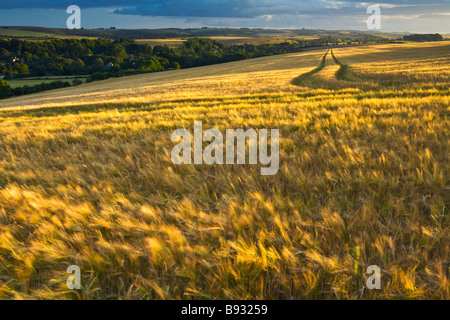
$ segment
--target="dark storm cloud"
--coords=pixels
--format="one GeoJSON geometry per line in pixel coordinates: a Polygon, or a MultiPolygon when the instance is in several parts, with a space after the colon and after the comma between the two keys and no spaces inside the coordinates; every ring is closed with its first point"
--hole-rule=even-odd
{"type": "Polygon", "coordinates": [[[264,0],[260,1],[252,0],[133,0],[129,1],[119,0],[102,0],[98,1],[76,0],[49,0],[45,1],[23,0],[16,0],[10,1],[0,0],[0,9],[30,8],[55,9],[62,9],[66,8],[70,5],[77,5],[83,8],[120,8],[113,11],[118,14],[126,14],[148,16],[172,16],[195,17],[236,17],[245,18],[254,17],[260,14],[265,14],[270,13],[272,7],[278,6],[276,1],[264,0]]]}
{"type": "MultiPolygon", "coordinates": [[[[79,0],[11,0],[0,0],[0,9],[26,8],[57,9],[63,9],[74,3],[82,8],[115,8],[114,13],[118,14],[148,16],[187,17],[212,17],[235,18],[252,18],[265,15],[289,15],[301,13],[320,12],[326,13],[352,10],[364,3],[372,3],[372,1],[349,0],[341,1],[319,0],[133,0],[129,1],[119,0],[101,0],[97,1],[79,0]]],[[[420,7],[441,5],[440,7],[450,8],[450,0],[388,0],[373,3],[385,4],[389,6],[417,6],[420,13],[420,7]]]]}
{"type": "Polygon", "coordinates": [[[125,8],[116,10],[115,13],[122,14],[130,14],[148,16],[172,16],[195,17],[229,17],[248,18],[255,17],[257,11],[262,8],[256,5],[250,0],[197,0],[193,1],[179,0],[153,1],[150,0],[136,6],[128,6],[125,8]]]}

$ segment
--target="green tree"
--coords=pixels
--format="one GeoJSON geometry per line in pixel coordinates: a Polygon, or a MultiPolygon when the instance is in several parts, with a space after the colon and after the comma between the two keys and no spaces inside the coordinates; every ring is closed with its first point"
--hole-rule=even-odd
{"type": "Polygon", "coordinates": [[[83,70],[85,66],[85,64],[80,58],[76,59],[71,63],[71,67],[74,71],[78,72],[83,70]]]}
{"type": "Polygon", "coordinates": [[[5,60],[9,58],[10,54],[10,53],[7,49],[3,48],[1,48],[0,51],[0,59],[5,59],[5,60]]]}
{"type": "Polygon", "coordinates": [[[9,85],[5,80],[1,79],[0,80],[0,98],[9,98],[7,97],[11,96],[11,89],[9,85]]]}
{"type": "Polygon", "coordinates": [[[18,74],[27,74],[29,73],[29,69],[27,65],[23,63],[15,63],[14,66],[14,72],[18,74]]]}
{"type": "Polygon", "coordinates": [[[114,44],[111,51],[111,55],[116,58],[116,59],[118,63],[122,63],[127,57],[127,54],[125,48],[120,44],[114,44]]]}
{"type": "Polygon", "coordinates": [[[97,68],[103,68],[104,66],[104,62],[102,58],[96,58],[93,64],[94,67],[97,68]]]}
{"type": "Polygon", "coordinates": [[[175,61],[176,62],[172,62],[171,66],[173,70],[174,69],[177,70],[181,68],[181,67],[179,63],[175,61]]]}

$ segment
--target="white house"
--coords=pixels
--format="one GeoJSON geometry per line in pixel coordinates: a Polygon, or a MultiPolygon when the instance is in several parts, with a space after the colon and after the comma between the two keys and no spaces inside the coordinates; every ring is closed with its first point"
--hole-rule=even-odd
{"type": "Polygon", "coordinates": [[[1,74],[0,75],[0,79],[6,78],[5,77],[5,75],[1,74]]]}

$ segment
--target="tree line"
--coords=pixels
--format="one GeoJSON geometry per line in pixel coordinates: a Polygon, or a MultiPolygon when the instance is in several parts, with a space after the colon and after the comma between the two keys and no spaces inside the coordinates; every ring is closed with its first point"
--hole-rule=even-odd
{"type": "MultiPolygon", "coordinates": [[[[180,69],[214,64],[272,55],[298,52],[307,47],[341,43],[342,40],[327,36],[312,40],[294,40],[278,43],[227,45],[208,38],[192,38],[185,41],[180,48],[170,48],[166,45],[153,47],[146,44],[138,44],[134,40],[124,39],[111,40],[107,39],[54,39],[42,41],[28,41],[13,39],[0,39],[0,74],[4,75],[5,79],[44,76],[90,75],[87,82],[134,74],[180,69]]],[[[57,82],[16,89],[11,89],[7,84],[3,84],[0,98],[42,91],[71,84],[57,82]]],[[[359,42],[385,42],[390,40],[374,36],[366,36],[364,40],[358,39],[359,42]]]]}
{"type": "Polygon", "coordinates": [[[410,35],[407,35],[403,37],[403,40],[407,41],[422,42],[439,41],[443,41],[443,36],[439,34],[414,34],[410,35]]]}

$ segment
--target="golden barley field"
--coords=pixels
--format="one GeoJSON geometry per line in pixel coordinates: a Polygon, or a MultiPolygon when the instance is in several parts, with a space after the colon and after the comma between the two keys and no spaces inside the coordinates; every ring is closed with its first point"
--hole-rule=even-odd
{"type": "Polygon", "coordinates": [[[449,176],[450,42],[411,44],[395,44],[312,51],[195,68],[115,79],[0,101],[0,299],[450,299],[450,197],[449,176]],[[171,162],[172,132],[180,127],[192,131],[194,121],[203,121],[204,129],[280,129],[280,170],[275,176],[261,176],[259,165],[176,165],[171,162]],[[366,289],[366,268],[371,265],[382,268],[381,290],[366,289]],[[66,268],[78,264],[82,274],[82,290],[68,290],[66,268]]]}

